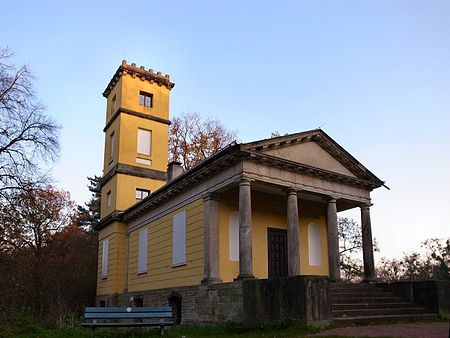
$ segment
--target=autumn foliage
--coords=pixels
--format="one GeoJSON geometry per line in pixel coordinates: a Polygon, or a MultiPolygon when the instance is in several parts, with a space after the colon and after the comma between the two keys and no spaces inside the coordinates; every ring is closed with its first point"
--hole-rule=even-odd
{"type": "Polygon", "coordinates": [[[217,119],[210,119],[202,120],[198,113],[189,113],[174,118],[170,127],[169,140],[169,161],[176,161],[182,163],[184,169],[189,169],[201,161],[217,152],[222,148],[232,142],[236,136],[236,132],[227,130],[217,119]]]}
{"type": "Polygon", "coordinates": [[[57,190],[50,186],[39,186],[28,190],[18,190],[10,195],[10,199],[0,207],[0,282],[0,312],[17,311],[30,314],[50,324],[62,326],[74,316],[78,316],[84,306],[93,302],[95,295],[96,265],[96,234],[76,225],[74,205],[67,192],[57,190]]]}

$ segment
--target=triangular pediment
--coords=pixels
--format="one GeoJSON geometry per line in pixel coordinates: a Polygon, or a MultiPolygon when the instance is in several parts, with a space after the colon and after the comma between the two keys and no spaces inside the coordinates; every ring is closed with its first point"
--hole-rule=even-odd
{"type": "Polygon", "coordinates": [[[354,174],[322,148],[315,141],[309,141],[307,142],[279,147],[275,149],[265,149],[260,151],[264,153],[273,156],[289,160],[303,164],[349,176],[356,177],[354,174]]]}
{"type": "Polygon", "coordinates": [[[380,180],[361,164],[349,153],[323,131],[319,129],[309,131],[248,143],[243,145],[245,149],[282,159],[317,168],[343,175],[371,181],[378,184],[384,183],[380,180]]]}

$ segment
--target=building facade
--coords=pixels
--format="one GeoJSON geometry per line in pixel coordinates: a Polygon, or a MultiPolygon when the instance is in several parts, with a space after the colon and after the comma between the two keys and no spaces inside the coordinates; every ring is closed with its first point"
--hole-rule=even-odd
{"type": "Polygon", "coordinates": [[[327,282],[340,280],[337,222],[337,212],[354,208],[361,208],[365,280],[375,280],[370,215],[370,192],[384,183],[380,180],[323,131],[319,129],[247,143],[234,142],[184,173],[177,162],[168,164],[169,94],[174,85],[168,76],[123,61],[103,94],[107,100],[104,169],[102,184],[101,221],[97,228],[99,235],[99,248],[97,298],[100,305],[174,305],[182,322],[209,322],[276,319],[290,318],[311,321],[327,320],[327,282]],[[285,294],[286,303],[269,315],[265,309],[254,310],[253,305],[270,301],[270,296],[261,297],[267,289],[285,294]],[[300,299],[313,295],[317,300],[307,309],[297,308],[300,299]],[[301,290],[293,296],[289,294],[292,289],[301,290]]]}

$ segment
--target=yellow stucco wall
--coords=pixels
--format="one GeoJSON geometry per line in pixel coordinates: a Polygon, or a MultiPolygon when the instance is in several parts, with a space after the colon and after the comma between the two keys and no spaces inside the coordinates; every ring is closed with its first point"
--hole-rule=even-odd
{"type": "MultiPolygon", "coordinates": [[[[316,205],[312,203],[299,201],[299,220],[300,224],[299,233],[300,255],[300,271],[302,275],[328,275],[328,264],[327,235],[325,211],[320,205],[316,205]],[[319,266],[310,266],[308,256],[308,234],[307,225],[312,222],[316,223],[320,226],[321,242],[321,257],[322,264],[319,266]]],[[[285,198],[252,191],[252,207],[253,245],[252,249],[253,261],[253,272],[255,277],[263,279],[268,277],[268,256],[267,229],[272,228],[287,229],[286,210],[286,203],[285,198]]],[[[220,273],[221,279],[225,282],[232,281],[239,273],[239,261],[229,261],[229,217],[232,212],[238,211],[238,206],[237,191],[230,191],[222,196],[221,200],[220,215],[220,273]]]]}
{"type": "Polygon", "coordinates": [[[167,170],[168,156],[168,136],[169,126],[166,124],[126,114],[121,114],[120,119],[120,136],[118,142],[119,151],[118,158],[119,163],[129,164],[135,166],[157,170],[165,172],[167,170]],[[138,128],[139,128],[151,131],[152,135],[151,140],[151,155],[137,154],[137,138],[138,128]],[[151,165],[143,164],[135,162],[137,157],[152,161],[151,165]]]}
{"type": "MultiPolygon", "coordinates": [[[[142,80],[139,76],[134,77],[128,73],[121,76],[122,84],[122,98],[121,107],[127,109],[151,115],[165,119],[169,119],[169,99],[170,91],[167,87],[159,85],[155,83],[151,83],[146,80],[142,80]],[[139,104],[139,92],[142,91],[153,94],[153,107],[145,107],[139,104]]],[[[111,97],[110,93],[109,97],[111,97]]]]}
{"type": "Polygon", "coordinates": [[[121,174],[117,174],[103,186],[102,192],[101,215],[103,217],[115,210],[124,210],[137,202],[135,193],[137,188],[149,190],[152,192],[158,189],[165,184],[165,182],[151,179],[127,175],[121,174]],[[111,192],[111,206],[108,207],[107,202],[107,195],[110,190],[111,192]],[[122,196],[118,200],[117,196],[122,196]]]}
{"type": "Polygon", "coordinates": [[[97,295],[103,295],[107,294],[120,293],[123,291],[125,279],[125,243],[126,225],[119,222],[114,222],[107,227],[99,231],[98,267],[97,280],[97,295]],[[108,260],[108,271],[106,279],[101,276],[102,270],[103,240],[109,239],[108,260]]]}
{"type": "Polygon", "coordinates": [[[147,254],[148,259],[147,272],[142,274],[137,274],[138,254],[138,241],[139,233],[143,228],[143,226],[130,233],[128,288],[129,292],[187,285],[195,285],[200,283],[203,277],[204,255],[203,256],[204,226],[204,214],[203,201],[200,199],[182,208],[176,210],[146,225],[148,229],[148,241],[147,254]],[[181,266],[172,267],[172,232],[173,216],[183,211],[186,210],[186,264],[181,266]]]}

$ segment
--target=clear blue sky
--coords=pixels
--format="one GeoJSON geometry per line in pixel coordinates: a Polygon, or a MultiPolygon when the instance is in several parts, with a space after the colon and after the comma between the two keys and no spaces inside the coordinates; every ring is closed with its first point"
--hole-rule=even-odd
{"type": "MultiPolygon", "coordinates": [[[[431,237],[446,237],[450,236],[450,47],[450,1],[281,1],[277,2],[247,1],[96,1],[14,1],[3,2],[0,26],[0,46],[8,46],[15,52],[17,63],[28,63],[37,77],[36,87],[49,112],[62,127],[62,153],[54,171],[60,187],[69,191],[79,204],[89,199],[86,176],[102,173],[105,100],[100,94],[123,59],[170,74],[176,85],[171,94],[171,116],[192,111],[219,118],[229,129],[237,130],[239,139],[244,142],[269,137],[271,132],[290,133],[314,128],[323,125],[323,129],[391,187],[391,191],[381,188],[373,193],[372,221],[374,234],[379,240],[383,256],[394,257],[418,248],[421,241],[431,237]]],[[[359,212],[349,214],[359,221],[359,212]]]]}

